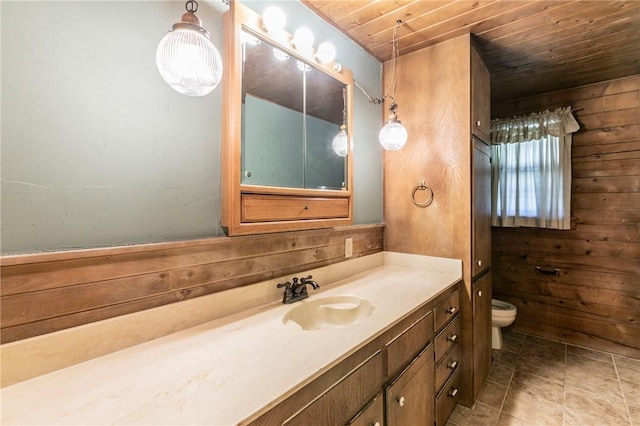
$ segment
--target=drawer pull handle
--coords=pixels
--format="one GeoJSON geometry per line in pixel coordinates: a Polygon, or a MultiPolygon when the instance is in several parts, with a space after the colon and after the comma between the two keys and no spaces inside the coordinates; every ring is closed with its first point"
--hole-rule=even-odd
{"type": "Polygon", "coordinates": [[[448,393],[449,398],[450,397],[454,397],[456,396],[458,392],[458,388],[454,388],[453,390],[448,393]]]}
{"type": "Polygon", "coordinates": [[[478,297],[482,297],[482,291],[480,290],[479,289],[477,293],[478,297]]]}
{"type": "Polygon", "coordinates": [[[446,313],[452,314],[456,312],[457,310],[458,309],[454,306],[453,306],[451,307],[450,307],[446,309],[446,313]]]}
{"type": "Polygon", "coordinates": [[[376,422],[372,425],[375,426],[381,426],[380,422],[376,422]]]}
{"type": "Polygon", "coordinates": [[[458,363],[459,362],[455,360],[451,360],[447,365],[447,368],[451,369],[455,369],[457,367],[458,363]]]}
{"type": "Polygon", "coordinates": [[[457,334],[453,334],[447,337],[448,342],[449,341],[452,342],[456,342],[458,340],[458,336],[457,334]]]}
{"type": "Polygon", "coordinates": [[[480,259],[478,261],[477,259],[477,264],[480,268],[482,265],[482,260],[480,259]]]}
{"type": "Polygon", "coordinates": [[[404,397],[402,396],[398,399],[398,403],[402,408],[405,405],[406,401],[404,397]]]}

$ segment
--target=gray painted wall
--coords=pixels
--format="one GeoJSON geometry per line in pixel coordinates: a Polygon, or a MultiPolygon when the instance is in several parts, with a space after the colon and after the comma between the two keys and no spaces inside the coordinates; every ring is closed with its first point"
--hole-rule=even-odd
{"type": "MultiPolygon", "coordinates": [[[[175,92],[163,82],[154,64],[157,43],[184,11],[184,2],[112,1],[34,2],[0,1],[2,69],[1,208],[1,254],[9,254],[167,241],[224,235],[220,228],[220,143],[222,99],[221,88],[202,98],[186,97],[175,92]]],[[[376,140],[382,116],[380,107],[368,103],[361,91],[354,92],[354,163],[355,222],[359,224],[382,222],[382,152],[376,140]]],[[[310,27],[319,41],[330,40],[337,46],[339,61],[352,70],[359,83],[377,97],[381,87],[381,65],[360,48],[297,2],[277,2],[288,16],[287,30],[292,33],[299,24],[310,27]]],[[[222,45],[222,15],[227,7],[220,1],[201,1],[199,14],[219,50],[222,45]]],[[[267,2],[253,2],[248,5],[261,13],[267,2]]]]}

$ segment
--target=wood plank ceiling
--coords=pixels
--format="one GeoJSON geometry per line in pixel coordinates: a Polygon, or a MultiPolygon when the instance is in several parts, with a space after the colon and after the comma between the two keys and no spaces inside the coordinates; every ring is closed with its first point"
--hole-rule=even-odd
{"type": "Polygon", "coordinates": [[[636,74],[640,74],[640,1],[537,0],[533,1],[496,0],[490,1],[453,0],[448,1],[414,0],[300,0],[307,6],[357,42],[380,61],[391,59],[392,35],[397,20],[403,21],[397,38],[400,56],[469,32],[474,35],[482,55],[491,73],[492,100],[496,101],[538,94],[636,74]]]}

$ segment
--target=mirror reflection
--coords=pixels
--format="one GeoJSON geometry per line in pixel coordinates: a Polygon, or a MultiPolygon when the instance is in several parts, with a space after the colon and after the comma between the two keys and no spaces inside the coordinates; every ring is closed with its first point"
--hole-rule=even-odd
{"type": "Polygon", "coordinates": [[[242,114],[241,179],[242,184],[283,187],[338,190],[343,188],[346,180],[346,159],[337,155],[332,148],[332,141],[343,125],[345,102],[345,85],[321,70],[290,56],[276,47],[243,30],[242,114]]]}

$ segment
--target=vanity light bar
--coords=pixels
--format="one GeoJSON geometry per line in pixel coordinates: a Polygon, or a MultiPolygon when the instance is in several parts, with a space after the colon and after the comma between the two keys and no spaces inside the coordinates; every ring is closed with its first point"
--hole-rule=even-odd
{"type": "MultiPolygon", "coordinates": [[[[334,61],[336,54],[336,49],[331,43],[325,42],[321,43],[314,54],[313,49],[314,35],[307,27],[300,27],[295,31],[294,35],[290,41],[291,46],[295,49],[301,52],[311,52],[316,61],[325,64],[330,64],[334,61]]],[[[282,11],[278,8],[273,6],[269,6],[264,10],[262,18],[262,27],[265,31],[273,36],[278,37],[285,33],[284,28],[286,21],[286,17],[282,11]]]]}

